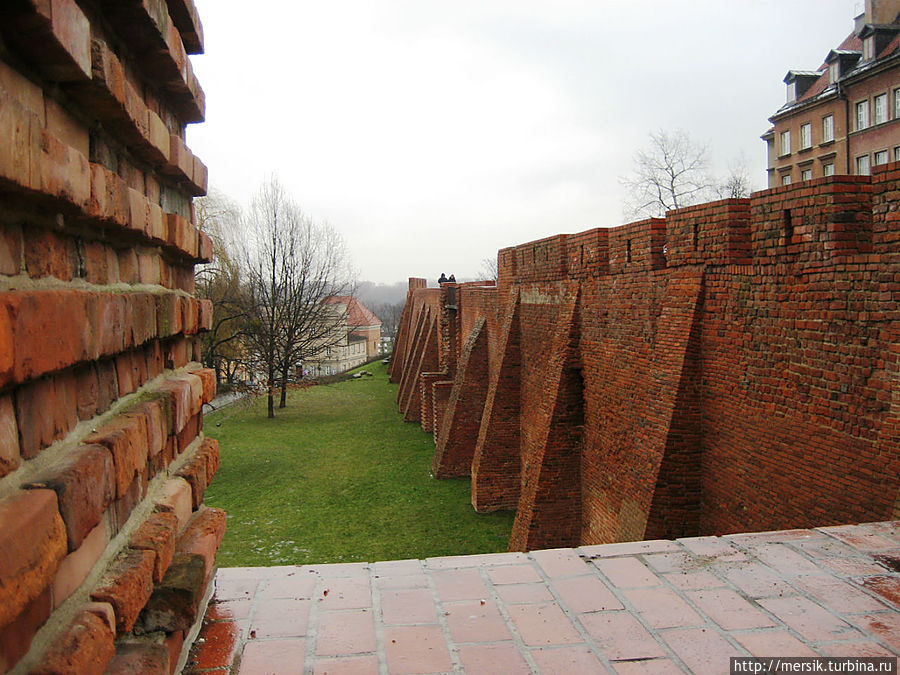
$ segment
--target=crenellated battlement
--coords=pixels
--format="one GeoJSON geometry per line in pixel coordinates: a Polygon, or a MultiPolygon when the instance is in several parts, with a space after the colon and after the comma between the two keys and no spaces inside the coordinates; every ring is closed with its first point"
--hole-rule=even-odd
{"type": "Polygon", "coordinates": [[[436,435],[435,476],[472,476],[472,501],[477,509],[515,508],[517,512],[510,548],[519,549],[810,526],[900,517],[900,289],[900,163],[878,167],[873,176],[835,176],[672,211],[662,218],[554,236],[500,250],[497,287],[450,285],[426,293],[411,289],[392,366],[405,416],[436,435]]]}

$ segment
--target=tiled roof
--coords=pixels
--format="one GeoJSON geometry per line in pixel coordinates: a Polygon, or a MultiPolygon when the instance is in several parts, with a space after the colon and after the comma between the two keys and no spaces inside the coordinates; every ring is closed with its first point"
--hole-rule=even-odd
{"type": "Polygon", "coordinates": [[[347,325],[352,326],[380,326],[382,323],[375,314],[355,298],[351,296],[333,296],[327,301],[332,304],[340,303],[348,305],[348,312],[347,325]]]}

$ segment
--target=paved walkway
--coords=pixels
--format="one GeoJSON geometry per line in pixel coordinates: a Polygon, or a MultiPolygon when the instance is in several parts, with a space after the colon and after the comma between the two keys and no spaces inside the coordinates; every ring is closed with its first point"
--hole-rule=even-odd
{"type": "Polygon", "coordinates": [[[266,673],[567,673],[728,673],[730,656],[895,656],[900,653],[900,521],[891,523],[591,546],[581,548],[387,562],[293,567],[220,569],[204,627],[185,672],[250,675],[266,673]]]}

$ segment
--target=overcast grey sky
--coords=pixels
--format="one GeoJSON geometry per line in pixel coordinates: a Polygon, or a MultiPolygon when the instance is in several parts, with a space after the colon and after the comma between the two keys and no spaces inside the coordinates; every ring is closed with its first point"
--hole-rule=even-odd
{"type": "Polygon", "coordinates": [[[274,173],[311,217],[331,223],[347,240],[361,279],[386,283],[417,275],[431,279],[443,272],[469,278],[500,248],[559,233],[621,224],[623,193],[618,178],[629,171],[634,151],[645,144],[650,130],[683,128],[697,141],[708,143],[714,168],[723,173],[729,161],[744,153],[757,190],[765,187],[765,145],[758,137],[769,127],[767,119],[784,101],[783,77],[790,68],[815,69],[852,28],[852,17],[863,8],[857,0],[474,0],[332,0],[328,2],[268,0],[195,0],[204,26],[207,53],[191,58],[207,97],[207,122],[189,128],[188,145],[209,166],[210,184],[246,206],[266,176],[274,173]]]}

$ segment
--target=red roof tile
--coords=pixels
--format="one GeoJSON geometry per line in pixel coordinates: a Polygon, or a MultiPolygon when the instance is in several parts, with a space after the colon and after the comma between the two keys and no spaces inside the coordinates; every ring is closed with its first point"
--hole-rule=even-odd
{"type": "Polygon", "coordinates": [[[381,320],[370,310],[355,298],[351,296],[333,296],[326,301],[331,304],[341,303],[347,305],[348,311],[347,325],[352,326],[373,326],[382,324],[381,320]]]}

